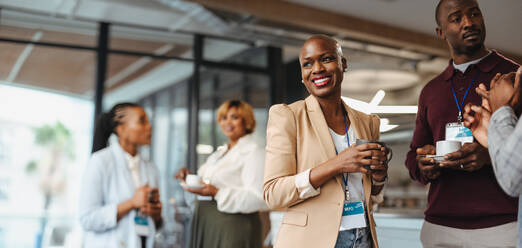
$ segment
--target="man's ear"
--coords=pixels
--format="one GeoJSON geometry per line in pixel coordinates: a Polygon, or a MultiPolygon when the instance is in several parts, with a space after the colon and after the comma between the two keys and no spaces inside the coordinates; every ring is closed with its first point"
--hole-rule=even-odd
{"type": "Polygon", "coordinates": [[[436,33],[438,37],[444,40],[445,40],[445,35],[441,28],[439,27],[436,28],[436,33]]]}

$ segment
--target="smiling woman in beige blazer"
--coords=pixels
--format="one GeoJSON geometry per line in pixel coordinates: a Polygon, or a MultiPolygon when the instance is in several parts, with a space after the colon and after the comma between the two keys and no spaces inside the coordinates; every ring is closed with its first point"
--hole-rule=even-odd
{"type": "Polygon", "coordinates": [[[347,64],[338,43],[331,38],[323,35],[316,35],[311,37],[304,43],[299,56],[304,84],[311,95],[305,99],[289,105],[279,104],[270,108],[267,132],[267,142],[264,183],[264,199],[272,210],[286,210],[280,230],[275,242],[275,247],[378,247],[373,216],[372,205],[382,201],[382,189],[387,177],[387,167],[384,162],[386,158],[386,149],[377,144],[352,145],[356,139],[379,140],[379,118],[374,115],[367,115],[349,108],[341,99],[341,85],[347,64]]]}

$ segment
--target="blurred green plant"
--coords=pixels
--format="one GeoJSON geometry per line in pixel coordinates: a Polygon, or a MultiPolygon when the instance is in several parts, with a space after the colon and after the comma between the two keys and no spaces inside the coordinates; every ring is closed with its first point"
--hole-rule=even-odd
{"type": "MultiPolygon", "coordinates": [[[[75,155],[74,153],[73,140],[70,131],[60,122],[58,122],[53,125],[49,125],[47,124],[33,129],[35,136],[35,144],[36,144],[45,149],[60,156],[65,155],[70,159],[74,159],[75,155]]],[[[38,161],[32,160],[28,162],[25,169],[26,173],[30,174],[35,173],[38,169],[38,161]]]]}
{"type": "MultiPolygon", "coordinates": [[[[25,168],[26,173],[31,174],[38,172],[41,190],[44,195],[44,210],[41,222],[41,227],[40,232],[44,232],[48,217],[48,210],[53,197],[61,193],[65,189],[66,164],[65,159],[73,160],[75,156],[74,151],[74,143],[72,135],[67,127],[58,121],[53,125],[44,125],[34,129],[35,138],[34,143],[43,149],[44,153],[38,159],[30,161],[25,168]]],[[[38,248],[42,244],[37,244],[38,248]]]]}
{"type": "Polygon", "coordinates": [[[31,161],[27,163],[25,170],[27,174],[31,174],[36,172],[37,170],[37,162],[35,160],[31,160],[31,161]]]}
{"type": "Polygon", "coordinates": [[[39,127],[35,129],[35,143],[43,147],[50,147],[51,149],[65,153],[69,158],[74,159],[73,139],[72,138],[71,133],[59,120],[56,124],[52,125],[46,125],[39,127]]]}

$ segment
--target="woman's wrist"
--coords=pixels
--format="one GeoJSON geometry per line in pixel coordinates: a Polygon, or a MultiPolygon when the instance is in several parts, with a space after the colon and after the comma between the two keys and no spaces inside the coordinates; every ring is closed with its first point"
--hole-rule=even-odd
{"type": "Polygon", "coordinates": [[[137,203],[136,205],[134,197],[132,197],[126,201],[127,205],[130,206],[131,209],[137,208],[137,203]]]}
{"type": "Polygon", "coordinates": [[[309,177],[309,181],[313,188],[316,189],[320,187],[329,180],[333,178],[337,175],[338,175],[340,170],[338,165],[335,160],[330,160],[326,162],[310,169],[309,177]]]}
{"type": "Polygon", "coordinates": [[[344,170],[346,170],[346,166],[344,166],[344,161],[342,161],[338,155],[337,158],[335,165],[335,168],[333,172],[332,171],[332,176],[334,177],[341,174],[346,173],[348,173],[344,170]]]}
{"type": "Polygon", "coordinates": [[[122,202],[117,205],[117,220],[119,220],[129,212],[133,209],[135,208],[133,198],[130,199],[122,202]]]}
{"type": "Polygon", "coordinates": [[[376,178],[372,176],[372,185],[376,186],[380,186],[384,185],[387,181],[388,178],[386,174],[384,177],[380,178],[376,178]]]}
{"type": "Polygon", "coordinates": [[[387,176],[384,177],[384,178],[379,181],[376,181],[372,176],[372,186],[371,195],[376,195],[380,194],[383,189],[385,184],[386,184],[387,180],[387,176]]]}

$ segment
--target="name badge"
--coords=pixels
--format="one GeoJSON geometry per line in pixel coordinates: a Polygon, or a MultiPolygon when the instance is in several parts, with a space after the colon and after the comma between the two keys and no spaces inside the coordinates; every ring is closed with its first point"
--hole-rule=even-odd
{"type": "Polygon", "coordinates": [[[448,140],[461,141],[462,144],[467,143],[472,143],[474,139],[471,130],[466,127],[461,123],[448,123],[446,125],[445,140],[448,140]]]}
{"type": "Polygon", "coordinates": [[[345,230],[349,230],[349,229],[366,227],[367,226],[366,222],[364,206],[363,202],[359,201],[357,202],[345,202],[343,208],[340,229],[340,231],[345,230]]]}
{"type": "Polygon", "coordinates": [[[348,216],[353,215],[364,214],[364,207],[362,202],[346,202],[348,203],[344,203],[343,212],[342,216],[348,216]]]}
{"type": "Polygon", "coordinates": [[[149,232],[148,219],[146,216],[139,216],[140,214],[138,213],[134,218],[135,229],[138,236],[148,236],[149,232]]]}

